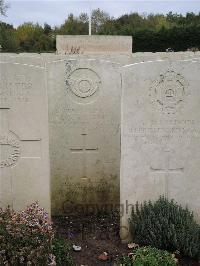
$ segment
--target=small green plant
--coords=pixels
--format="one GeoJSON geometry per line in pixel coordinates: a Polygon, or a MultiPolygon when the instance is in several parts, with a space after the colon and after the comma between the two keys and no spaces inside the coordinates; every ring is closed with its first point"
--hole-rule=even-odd
{"type": "Polygon", "coordinates": [[[135,242],[144,245],[150,245],[162,249],[173,251],[177,250],[181,252],[181,254],[195,258],[200,258],[200,227],[195,221],[193,215],[187,208],[183,208],[173,201],[174,200],[169,201],[164,197],[160,197],[154,204],[150,201],[139,205],[138,202],[133,209],[130,221],[130,228],[132,236],[135,242]]]}
{"type": "Polygon", "coordinates": [[[72,256],[70,254],[71,250],[71,246],[69,244],[65,239],[61,238],[58,237],[53,240],[52,247],[52,253],[55,257],[56,265],[64,265],[73,266],[74,264],[72,256]]]}
{"type": "Polygon", "coordinates": [[[122,256],[117,263],[117,265],[124,266],[177,266],[177,260],[174,255],[175,254],[170,254],[169,252],[149,247],[143,247],[135,250],[127,256],[122,256]]]}

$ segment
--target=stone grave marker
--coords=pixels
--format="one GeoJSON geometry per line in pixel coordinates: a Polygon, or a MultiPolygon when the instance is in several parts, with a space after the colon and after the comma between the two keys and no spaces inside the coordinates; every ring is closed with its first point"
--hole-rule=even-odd
{"type": "Polygon", "coordinates": [[[50,129],[50,148],[52,188],[52,209],[54,214],[64,214],[69,204],[80,204],[85,205],[92,204],[95,209],[96,205],[119,203],[119,177],[120,155],[120,108],[121,86],[121,77],[116,65],[106,61],[81,59],[83,60],[60,60],[56,62],[51,62],[47,65],[48,76],[49,111],[50,129]]]}
{"type": "Polygon", "coordinates": [[[16,210],[20,210],[24,208],[28,205],[36,201],[50,213],[50,190],[49,151],[48,122],[47,95],[45,77],[45,68],[31,64],[31,57],[25,64],[17,63],[13,61],[9,62],[9,58],[3,60],[0,57],[0,207],[10,206],[16,210]]]}
{"type": "Polygon", "coordinates": [[[124,207],[124,214],[122,218],[122,240],[128,238],[128,220],[131,210],[131,205],[146,200],[156,200],[160,195],[164,195],[170,199],[173,199],[184,206],[188,206],[194,212],[196,219],[200,219],[200,195],[199,191],[200,185],[200,118],[200,71],[199,62],[194,60],[166,61],[159,61],[134,64],[123,67],[122,115],[121,146],[121,175],[120,179],[121,199],[121,203],[124,207]]]}

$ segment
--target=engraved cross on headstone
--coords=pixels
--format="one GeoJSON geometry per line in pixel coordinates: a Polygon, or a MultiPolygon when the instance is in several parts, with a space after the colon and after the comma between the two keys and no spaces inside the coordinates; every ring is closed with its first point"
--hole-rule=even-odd
{"type": "Polygon", "coordinates": [[[184,171],[184,167],[179,165],[175,166],[174,161],[172,166],[171,164],[172,156],[172,151],[170,150],[165,150],[163,156],[164,154],[164,164],[160,166],[156,166],[155,162],[154,165],[150,167],[150,168],[153,173],[157,173],[164,174],[165,182],[165,196],[168,197],[169,187],[169,179],[170,175],[175,174],[179,174],[183,172],[184,171]]]}
{"type": "Polygon", "coordinates": [[[87,134],[83,133],[81,134],[82,138],[82,145],[79,146],[81,147],[72,148],[70,149],[72,153],[81,153],[83,156],[82,157],[83,173],[82,178],[85,179],[87,178],[87,154],[90,153],[96,153],[98,151],[98,147],[87,146],[86,143],[87,134]]]}

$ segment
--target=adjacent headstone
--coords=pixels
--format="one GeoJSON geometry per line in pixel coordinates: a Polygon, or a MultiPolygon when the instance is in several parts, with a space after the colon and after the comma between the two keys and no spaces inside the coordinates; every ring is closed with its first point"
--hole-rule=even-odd
{"type": "Polygon", "coordinates": [[[200,195],[199,191],[200,185],[200,167],[200,90],[199,86],[200,82],[200,70],[199,63],[191,60],[184,60],[182,61],[163,61],[135,64],[123,68],[122,122],[121,141],[121,178],[120,176],[121,201],[124,211],[122,218],[122,240],[128,239],[128,220],[131,210],[131,205],[146,200],[156,200],[160,195],[164,195],[170,199],[174,199],[184,206],[188,206],[190,210],[193,210],[196,218],[200,220],[200,195]]]}
{"type": "Polygon", "coordinates": [[[17,210],[23,209],[29,204],[36,201],[50,213],[50,188],[49,155],[48,126],[47,95],[45,77],[45,68],[41,66],[42,64],[37,65],[31,63],[31,58],[24,64],[16,62],[12,59],[0,58],[0,207],[5,207],[10,206],[17,210]]]}
{"type": "Polygon", "coordinates": [[[86,35],[57,35],[56,38],[56,48],[58,53],[61,54],[83,54],[88,53],[92,54],[99,53],[132,53],[132,36],[114,36],[94,35],[90,36],[86,35]]]}
{"type": "MultiPolygon", "coordinates": [[[[80,204],[84,207],[87,212],[87,206],[94,209],[106,204],[115,204],[119,203],[119,177],[120,155],[120,113],[121,79],[120,74],[116,66],[112,63],[99,60],[65,60],[61,61],[48,63],[48,83],[49,105],[50,137],[50,150],[51,166],[52,210],[53,214],[64,214],[70,207],[80,204]]],[[[71,211],[75,211],[74,207],[71,211]]]]}
{"type": "Polygon", "coordinates": [[[16,64],[14,65],[21,64],[25,66],[27,65],[32,66],[34,66],[39,67],[37,66],[44,67],[44,62],[43,57],[39,54],[26,53],[22,54],[10,54],[2,53],[0,56],[2,62],[8,62],[16,64]]]}

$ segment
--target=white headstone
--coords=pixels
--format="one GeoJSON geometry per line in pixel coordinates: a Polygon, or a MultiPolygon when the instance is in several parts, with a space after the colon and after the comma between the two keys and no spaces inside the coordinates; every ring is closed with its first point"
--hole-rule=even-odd
{"type": "Polygon", "coordinates": [[[5,207],[9,205],[17,210],[22,209],[29,204],[36,201],[50,213],[50,203],[49,156],[48,125],[47,96],[45,77],[45,69],[40,65],[31,64],[31,58],[24,64],[17,63],[13,61],[9,62],[8,58],[4,60],[0,59],[0,207],[5,207]]]}
{"type": "Polygon", "coordinates": [[[98,60],[65,60],[49,63],[48,68],[49,117],[50,121],[50,153],[51,161],[52,191],[52,210],[54,214],[62,214],[67,210],[64,208],[71,204],[93,204],[93,206],[112,203],[118,203],[119,199],[119,177],[120,155],[120,110],[121,80],[119,72],[114,64],[98,60]]]}
{"type": "Polygon", "coordinates": [[[162,61],[134,64],[123,69],[122,121],[121,144],[121,175],[120,179],[121,199],[121,203],[124,207],[124,213],[122,217],[122,240],[128,239],[128,220],[131,210],[131,205],[146,200],[156,200],[160,195],[164,195],[170,199],[174,199],[184,206],[188,206],[190,210],[194,211],[196,218],[200,219],[200,195],[199,191],[200,187],[200,118],[200,70],[199,63],[191,60],[184,60],[182,61],[162,61]]]}

